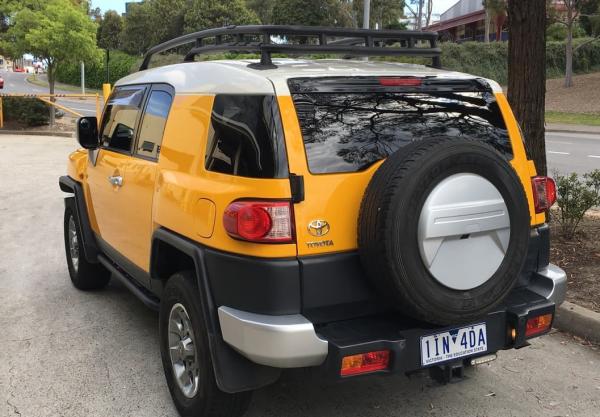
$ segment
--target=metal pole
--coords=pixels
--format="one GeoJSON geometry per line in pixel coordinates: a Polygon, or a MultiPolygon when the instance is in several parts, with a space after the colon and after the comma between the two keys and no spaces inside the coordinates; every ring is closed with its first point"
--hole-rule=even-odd
{"type": "Polygon", "coordinates": [[[81,61],[81,92],[84,96],[85,94],[85,65],[83,61],[81,61]]]}
{"type": "Polygon", "coordinates": [[[109,61],[109,50],[107,47],[106,52],[106,84],[110,84],[110,80],[109,61]]]}
{"type": "MultiPolygon", "coordinates": [[[[370,0],[364,0],[363,17],[363,29],[369,29],[370,25],[370,0]]],[[[368,61],[370,57],[367,56],[363,57],[363,61],[368,61]]]]}

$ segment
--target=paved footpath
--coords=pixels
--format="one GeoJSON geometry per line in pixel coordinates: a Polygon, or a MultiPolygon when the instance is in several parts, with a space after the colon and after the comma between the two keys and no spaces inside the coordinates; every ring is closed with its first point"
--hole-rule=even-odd
{"type": "MultiPolygon", "coordinates": [[[[114,283],[102,292],[80,293],[69,285],[62,236],[62,197],[56,178],[64,173],[67,154],[76,147],[73,139],[0,135],[0,417],[71,417],[146,417],[177,416],[166,387],[160,362],[157,332],[157,317],[123,287],[114,283]]],[[[600,417],[600,351],[589,346],[583,346],[567,336],[556,333],[536,340],[527,348],[500,353],[498,361],[466,372],[469,378],[459,383],[438,387],[425,375],[359,379],[336,385],[303,380],[303,372],[288,373],[279,383],[256,392],[247,417],[279,417],[302,416],[320,417],[423,416],[454,417],[565,416],[600,417]]]]}

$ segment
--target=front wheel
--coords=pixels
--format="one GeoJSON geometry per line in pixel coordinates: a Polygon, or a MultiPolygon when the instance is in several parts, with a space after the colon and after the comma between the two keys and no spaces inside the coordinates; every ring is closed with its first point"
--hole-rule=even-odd
{"type": "Polygon", "coordinates": [[[72,282],[75,287],[81,290],[92,290],[104,288],[110,280],[111,276],[110,272],[100,264],[94,264],[87,261],[84,254],[81,238],[82,234],[76,214],[70,207],[66,207],[64,215],[64,235],[66,258],[70,277],[72,282]]]}
{"type": "Polygon", "coordinates": [[[217,386],[209,349],[207,332],[200,306],[201,301],[193,272],[182,272],[173,275],[166,284],[161,302],[159,321],[161,356],[167,384],[175,405],[181,416],[186,417],[238,417],[243,415],[247,409],[251,398],[251,392],[231,394],[222,392],[217,386]]]}

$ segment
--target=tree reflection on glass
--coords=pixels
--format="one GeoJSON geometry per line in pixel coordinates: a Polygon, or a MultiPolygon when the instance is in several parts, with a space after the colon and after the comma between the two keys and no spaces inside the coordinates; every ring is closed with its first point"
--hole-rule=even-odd
{"type": "Polygon", "coordinates": [[[489,93],[444,93],[436,94],[414,93],[321,93],[295,94],[293,98],[297,109],[311,172],[315,173],[348,172],[364,169],[373,163],[384,158],[411,142],[439,136],[466,137],[482,140],[489,143],[505,154],[511,154],[511,149],[505,125],[493,96],[489,93]]]}

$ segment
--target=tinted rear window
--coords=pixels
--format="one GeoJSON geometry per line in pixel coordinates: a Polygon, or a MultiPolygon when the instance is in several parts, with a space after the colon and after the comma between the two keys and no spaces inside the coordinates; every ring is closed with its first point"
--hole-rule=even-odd
{"type": "Polygon", "coordinates": [[[258,178],[285,178],[289,176],[283,132],[277,101],[274,96],[266,95],[224,95],[216,95],[211,118],[211,127],[207,147],[205,166],[207,170],[231,175],[258,178]]]}
{"type": "Polygon", "coordinates": [[[334,173],[359,171],[388,156],[409,143],[433,137],[444,136],[476,138],[489,143],[503,153],[510,155],[512,151],[507,131],[494,95],[490,92],[377,92],[305,92],[292,94],[300,123],[310,171],[314,173],[334,173]]]}

